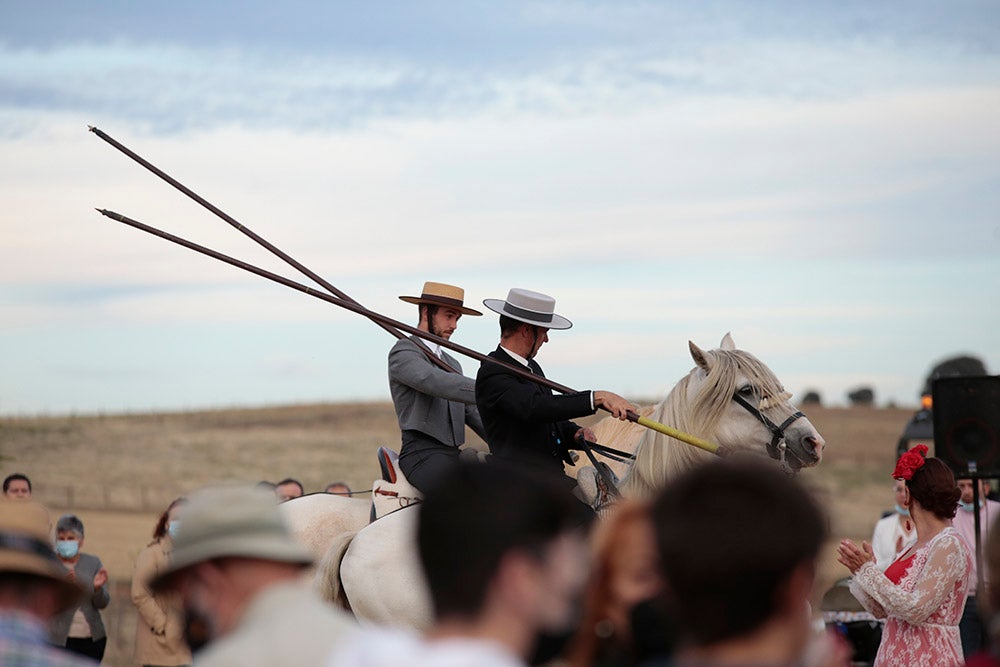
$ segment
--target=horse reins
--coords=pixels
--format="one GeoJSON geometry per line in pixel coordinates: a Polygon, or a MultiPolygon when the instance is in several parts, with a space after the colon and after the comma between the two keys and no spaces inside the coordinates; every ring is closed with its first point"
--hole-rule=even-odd
{"type": "Polygon", "coordinates": [[[761,412],[759,408],[752,405],[740,396],[738,392],[733,395],[734,400],[759,420],[772,434],[772,438],[767,447],[768,454],[786,467],[786,460],[787,445],[785,441],[785,430],[798,419],[805,416],[803,412],[797,411],[784,420],[781,425],[777,425],[761,412]]]}

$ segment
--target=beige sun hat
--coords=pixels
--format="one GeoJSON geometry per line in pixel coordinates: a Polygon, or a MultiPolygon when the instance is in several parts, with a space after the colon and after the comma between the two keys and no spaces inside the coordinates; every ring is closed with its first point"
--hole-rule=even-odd
{"type": "Polygon", "coordinates": [[[408,303],[436,305],[454,309],[464,314],[474,316],[482,316],[481,312],[464,306],[464,290],[456,286],[434,282],[425,282],[421,296],[400,296],[399,299],[408,303]]]}
{"type": "Polygon", "coordinates": [[[266,490],[244,486],[226,486],[205,489],[190,496],[178,515],[180,526],[177,534],[174,538],[170,566],[152,582],[153,589],[171,586],[171,578],[178,572],[198,563],[217,558],[228,557],[248,558],[310,565],[314,559],[304,546],[295,541],[284,521],[274,494],[266,490]]]}
{"type": "Polygon", "coordinates": [[[50,579],[59,589],[61,608],[66,608],[79,599],[82,593],[80,587],[66,579],[67,571],[55,554],[50,534],[48,511],[35,501],[0,501],[0,573],[20,573],[50,579]]]}
{"type": "Polygon", "coordinates": [[[519,288],[511,288],[508,293],[506,300],[494,299],[487,299],[483,301],[484,305],[493,311],[519,321],[549,329],[568,329],[572,327],[572,322],[566,318],[554,313],[555,301],[552,297],[541,293],[519,288]]]}

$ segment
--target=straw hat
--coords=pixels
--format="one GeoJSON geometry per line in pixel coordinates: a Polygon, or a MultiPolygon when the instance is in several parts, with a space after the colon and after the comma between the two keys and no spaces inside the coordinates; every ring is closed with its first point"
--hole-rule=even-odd
{"type": "Polygon", "coordinates": [[[54,552],[49,530],[49,515],[46,509],[34,501],[0,501],[0,573],[21,573],[51,580],[58,587],[63,608],[68,607],[82,595],[81,588],[66,579],[67,571],[54,552]]]}
{"type": "Polygon", "coordinates": [[[487,299],[482,302],[486,307],[493,311],[519,321],[549,329],[568,329],[572,327],[572,322],[568,319],[554,313],[555,300],[547,295],[520,288],[511,288],[508,293],[506,300],[494,299],[487,299]]]}
{"type": "Polygon", "coordinates": [[[474,316],[482,316],[481,312],[464,306],[464,290],[458,287],[446,284],[434,282],[425,282],[421,296],[400,296],[400,300],[414,304],[427,304],[452,308],[464,314],[474,316]]]}
{"type": "Polygon", "coordinates": [[[170,587],[172,575],[197,563],[221,557],[240,557],[308,565],[313,562],[313,557],[305,548],[293,539],[282,517],[276,498],[272,492],[252,487],[229,486],[206,489],[191,495],[179,514],[180,527],[173,543],[170,567],[152,582],[153,588],[170,587]]]}

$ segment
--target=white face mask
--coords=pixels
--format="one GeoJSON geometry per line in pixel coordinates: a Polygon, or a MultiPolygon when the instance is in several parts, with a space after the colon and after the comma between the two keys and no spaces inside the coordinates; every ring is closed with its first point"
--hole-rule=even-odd
{"type": "Polygon", "coordinates": [[[58,540],[55,545],[55,549],[59,556],[66,558],[73,558],[79,553],[79,542],[75,540],[58,540]]]}

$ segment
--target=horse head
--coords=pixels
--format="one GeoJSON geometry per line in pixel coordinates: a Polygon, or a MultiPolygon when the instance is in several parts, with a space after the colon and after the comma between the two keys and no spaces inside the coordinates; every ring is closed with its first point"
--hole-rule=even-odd
{"type": "Polygon", "coordinates": [[[689,377],[687,396],[693,414],[692,421],[710,434],[710,438],[720,445],[724,455],[741,453],[769,455],[790,472],[819,464],[826,442],[806,416],[790,403],[791,394],[786,391],[772,371],[749,352],[737,349],[731,336],[727,332],[717,350],[705,351],[689,340],[689,349],[696,366],[689,377]]]}
{"type": "MultiPolygon", "coordinates": [[[[731,336],[726,333],[718,349],[705,351],[689,341],[689,350],[696,367],[677,384],[664,401],[655,408],[652,418],[675,428],[718,444],[721,456],[756,455],[769,456],[790,473],[819,464],[826,442],[808,419],[789,402],[791,397],[771,370],[753,355],[736,347],[731,336]]],[[[623,480],[622,489],[626,495],[648,495],[661,487],[672,477],[698,464],[711,460],[713,455],[658,433],[646,431],[641,437],[636,450],[636,459],[623,480]]]]}

